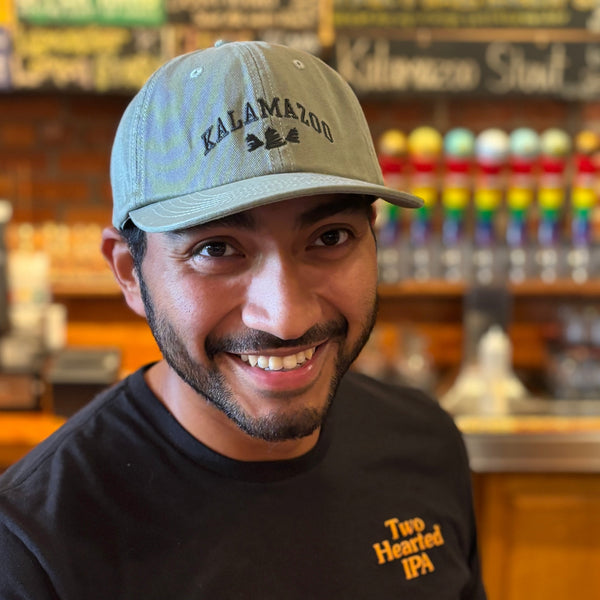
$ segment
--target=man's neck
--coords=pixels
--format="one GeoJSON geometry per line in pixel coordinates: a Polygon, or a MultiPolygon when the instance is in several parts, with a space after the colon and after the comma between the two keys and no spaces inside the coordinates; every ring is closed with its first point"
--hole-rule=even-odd
{"type": "Polygon", "coordinates": [[[222,412],[190,387],[163,360],[148,369],[145,374],[145,380],[149,387],[184,429],[194,437],[212,450],[229,458],[241,461],[265,461],[288,460],[304,455],[315,446],[321,430],[317,430],[310,435],[302,438],[277,442],[269,442],[255,438],[245,433],[222,412]]]}

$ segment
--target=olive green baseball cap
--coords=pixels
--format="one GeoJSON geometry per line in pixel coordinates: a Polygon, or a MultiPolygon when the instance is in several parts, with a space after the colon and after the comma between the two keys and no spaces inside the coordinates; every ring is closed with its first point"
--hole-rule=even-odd
{"type": "Polygon", "coordinates": [[[311,54],[284,46],[258,42],[231,42],[179,56],[168,62],[153,74],[127,107],[117,130],[111,157],[111,179],[114,206],[113,225],[120,230],[130,220],[143,231],[158,232],[186,228],[266,204],[306,196],[335,193],[370,195],[402,207],[415,208],[422,205],[422,200],[408,193],[385,186],[370,132],[360,104],[350,87],[337,72],[311,54]]]}

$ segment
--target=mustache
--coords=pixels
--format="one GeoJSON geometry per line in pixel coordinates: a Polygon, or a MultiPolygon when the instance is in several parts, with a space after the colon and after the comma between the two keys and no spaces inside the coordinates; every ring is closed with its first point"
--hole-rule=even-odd
{"type": "Polygon", "coordinates": [[[259,354],[264,353],[268,350],[291,348],[299,346],[314,346],[327,339],[341,339],[347,335],[348,323],[345,318],[314,325],[301,336],[294,339],[283,339],[264,331],[258,330],[248,330],[237,335],[217,338],[209,337],[205,343],[205,350],[207,355],[211,360],[218,353],[240,354],[245,353],[259,354]]]}

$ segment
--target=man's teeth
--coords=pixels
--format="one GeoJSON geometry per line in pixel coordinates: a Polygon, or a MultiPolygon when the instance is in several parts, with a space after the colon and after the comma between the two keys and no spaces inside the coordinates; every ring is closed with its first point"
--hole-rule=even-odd
{"type": "Polygon", "coordinates": [[[244,354],[240,355],[241,360],[248,363],[253,367],[257,367],[274,371],[285,370],[291,370],[303,364],[307,360],[311,359],[315,351],[315,347],[287,356],[248,355],[244,354]]]}

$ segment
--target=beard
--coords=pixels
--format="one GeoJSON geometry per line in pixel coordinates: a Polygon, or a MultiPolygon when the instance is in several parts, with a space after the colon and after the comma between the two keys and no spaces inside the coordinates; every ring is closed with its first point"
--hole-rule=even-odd
{"type": "MultiPolygon", "coordinates": [[[[374,327],[377,310],[377,299],[375,295],[371,306],[363,321],[358,339],[346,349],[348,325],[345,317],[313,326],[302,337],[292,340],[284,340],[262,331],[248,330],[235,336],[219,337],[208,336],[205,342],[205,351],[209,361],[209,366],[200,365],[190,354],[179,334],[165,316],[157,313],[149,291],[140,273],[138,273],[142,297],[149,326],[165,361],[183,381],[208,402],[221,411],[244,432],[254,438],[269,442],[278,442],[306,437],[321,427],[329,411],[341,379],[364,347],[374,327]],[[291,411],[274,411],[266,415],[255,417],[244,410],[214,361],[214,357],[219,353],[239,354],[244,353],[268,353],[260,350],[304,346],[315,346],[324,339],[338,343],[338,350],[326,400],[315,406],[304,406],[291,411]]],[[[283,400],[289,400],[305,391],[272,393],[271,397],[279,397],[283,400]]]]}

